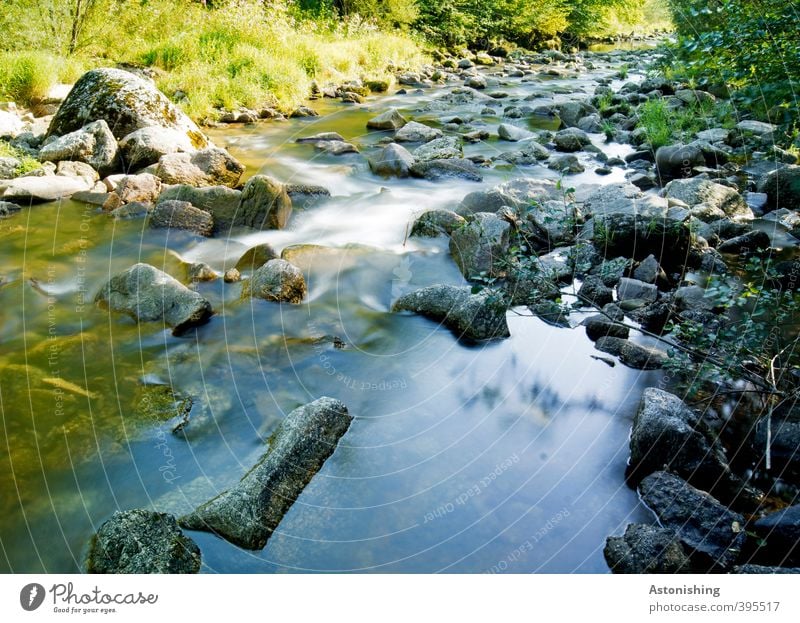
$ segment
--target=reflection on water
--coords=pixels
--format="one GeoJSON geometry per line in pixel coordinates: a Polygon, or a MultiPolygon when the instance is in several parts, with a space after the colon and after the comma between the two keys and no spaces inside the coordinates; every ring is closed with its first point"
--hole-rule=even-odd
{"type": "MultiPolygon", "coordinates": [[[[144,229],[142,221],[116,221],[74,202],[36,206],[0,223],[0,397],[4,432],[0,458],[2,572],[79,571],[88,538],[114,510],[145,506],[180,514],[237,481],[263,451],[264,442],[289,410],[325,394],[343,400],[357,418],[335,453],[296,502],[263,552],[245,552],[209,534],[191,534],[202,548],[205,571],[606,571],[601,552],[605,537],[641,514],[635,494],[623,485],[630,417],[649,376],[592,359],[593,349],[582,330],[556,329],[530,317],[509,313],[510,340],[475,346],[459,343],[450,332],[424,317],[389,314],[392,301],[409,290],[436,283],[464,283],[442,240],[407,240],[409,224],[421,210],[451,206],[481,185],[462,181],[383,180],[370,175],[364,156],[385,135],[364,130],[366,119],[393,104],[415,118],[438,126],[446,116],[478,117],[476,103],[430,106],[447,90],[384,98],[362,108],[318,101],[322,118],[214,131],[214,138],[247,164],[249,173],[266,172],[286,182],[320,184],[332,190],[332,198],[296,209],[286,231],[240,232],[224,240],[144,229]],[[253,245],[264,241],[280,250],[293,245],[320,245],[342,249],[295,248],[293,259],[308,275],[309,299],[299,306],[240,299],[240,285],[217,281],[196,286],[218,312],[209,324],[182,338],[95,308],[92,296],[109,276],[142,260],[185,280],[185,262],[203,261],[220,271],[253,245]],[[145,385],[167,384],[192,401],[190,420],[180,435],[152,407],[145,385]],[[334,130],[358,145],[363,155],[321,156],[293,138],[334,130]]],[[[523,175],[557,177],[543,166],[486,170],[485,186],[523,175]]],[[[503,88],[511,93],[553,90],[561,81],[514,84],[503,88]]],[[[589,171],[569,179],[572,185],[619,181],[622,171],[603,180],[589,171]]],[[[493,141],[467,147],[467,153],[493,154],[510,146],[493,141]]],[[[624,154],[625,148],[593,139],[607,151],[624,154]]],[[[589,80],[570,81],[572,88],[589,89],[589,80]]]]}

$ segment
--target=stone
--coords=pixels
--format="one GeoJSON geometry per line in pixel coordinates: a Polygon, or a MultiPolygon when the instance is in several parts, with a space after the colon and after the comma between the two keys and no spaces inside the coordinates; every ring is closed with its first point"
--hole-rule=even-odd
{"type": "Polygon", "coordinates": [[[651,254],[641,261],[634,271],[633,276],[636,280],[649,284],[654,284],[659,279],[664,279],[667,277],[661,269],[657,259],[651,254]]]}
{"type": "Polygon", "coordinates": [[[159,199],[162,188],[161,179],[151,174],[146,173],[142,174],[123,176],[117,183],[114,192],[121,200],[123,203],[136,202],[154,203],[159,199]]]}
{"type": "Polygon", "coordinates": [[[336,132],[322,132],[311,136],[298,138],[294,141],[297,143],[315,143],[321,141],[339,141],[344,142],[345,140],[343,136],[336,132]]]}
{"type": "Polygon", "coordinates": [[[690,207],[702,204],[722,210],[726,216],[733,218],[753,219],[754,214],[742,196],[734,189],[700,177],[689,179],[674,180],[668,183],[665,188],[665,195],[668,199],[672,198],[680,200],[690,207]]]}
{"type": "Polygon", "coordinates": [[[340,155],[352,153],[359,153],[358,149],[354,144],[342,141],[329,141],[318,141],[314,143],[314,148],[318,151],[333,155],[340,155]]]}
{"type": "Polygon", "coordinates": [[[712,311],[714,307],[713,302],[706,297],[705,289],[696,285],[679,287],[674,293],[673,301],[678,311],[693,310],[712,311]]]}
{"type": "Polygon", "coordinates": [[[4,201],[0,201],[0,217],[5,217],[17,212],[21,209],[21,206],[17,204],[4,201]]]}
{"type": "Polygon", "coordinates": [[[620,301],[624,301],[633,299],[640,300],[647,302],[653,302],[657,300],[658,296],[658,290],[655,285],[634,279],[622,277],[617,285],[617,296],[620,301]]]}
{"type": "Polygon", "coordinates": [[[738,574],[800,574],[800,568],[796,567],[762,566],[764,565],[744,564],[746,565],[735,566],[732,572],[738,574]]]}
{"type": "Polygon", "coordinates": [[[89,549],[87,567],[88,573],[105,574],[175,574],[198,573],[201,566],[201,553],[196,543],[181,531],[172,515],[141,509],[117,511],[110,519],[103,523],[92,539],[89,549]]]}
{"type": "Polygon", "coordinates": [[[255,270],[250,279],[245,285],[242,296],[249,296],[277,302],[287,302],[296,304],[302,302],[307,292],[305,280],[301,270],[284,259],[271,259],[265,264],[255,270]]]}
{"type": "Polygon", "coordinates": [[[498,128],[498,134],[501,139],[508,141],[516,142],[522,140],[535,138],[535,134],[525,129],[509,124],[500,124],[498,128]]]}
{"type": "Polygon", "coordinates": [[[772,210],[783,208],[794,210],[800,209],[800,165],[787,165],[779,168],[765,175],[758,184],[758,191],[767,195],[766,210],[772,210]]]}
{"type": "Polygon", "coordinates": [[[582,324],[585,326],[586,333],[588,338],[593,341],[606,337],[614,337],[626,340],[629,336],[629,329],[611,320],[607,317],[601,314],[596,314],[585,319],[582,324]]]}
{"type": "Polygon", "coordinates": [[[549,180],[525,178],[519,178],[499,185],[489,190],[479,190],[467,194],[456,211],[462,215],[480,212],[496,212],[505,206],[517,209],[526,209],[530,206],[559,198],[560,192],[553,181],[549,180]]]}
{"type": "Polygon", "coordinates": [[[565,128],[576,127],[584,131],[591,131],[580,127],[580,122],[589,117],[598,113],[597,109],[586,102],[576,100],[554,104],[553,109],[565,128]]]}
{"type": "Polygon", "coordinates": [[[195,147],[189,135],[185,132],[179,130],[157,126],[150,126],[136,130],[125,136],[119,141],[120,157],[123,171],[134,171],[158,163],[162,156],[174,153],[192,153],[196,151],[195,147]]]}
{"type": "Polygon", "coordinates": [[[379,115],[371,119],[367,123],[367,128],[377,130],[397,130],[405,125],[407,121],[396,109],[392,108],[379,115]]]}
{"type": "Polygon", "coordinates": [[[343,402],[327,397],[322,397],[289,413],[269,440],[269,449],[235,486],[203,504],[187,515],[179,518],[179,524],[186,529],[210,531],[243,548],[253,550],[263,549],[285,514],[329,457],[333,454],[340,439],[347,431],[353,419],[343,402]]]}
{"type": "Polygon", "coordinates": [[[0,200],[14,203],[25,204],[47,202],[68,198],[81,191],[90,191],[93,187],[93,181],[89,179],[63,176],[48,176],[37,177],[20,177],[3,183],[0,187],[0,200]]]}
{"type": "Polygon", "coordinates": [[[25,125],[18,115],[8,111],[0,110],[0,138],[14,138],[23,132],[25,125]]]}
{"type": "Polygon", "coordinates": [[[196,326],[206,323],[213,313],[210,303],[198,293],[190,290],[169,275],[148,264],[138,263],[112,278],[96,295],[95,302],[111,311],[125,313],[139,322],[161,321],[166,326],[173,327],[173,334],[178,335],[196,326]]]}
{"type": "Polygon", "coordinates": [[[213,229],[213,217],[207,212],[193,206],[189,202],[174,200],[160,201],[150,214],[149,225],[154,228],[161,228],[185,230],[203,236],[211,236],[213,229]]]}
{"type": "Polygon", "coordinates": [[[594,275],[588,275],[583,281],[578,291],[578,297],[583,301],[588,302],[599,308],[613,301],[613,292],[611,288],[607,287],[601,277],[594,275]]]}
{"type": "Polygon", "coordinates": [[[481,75],[475,75],[467,77],[465,81],[465,86],[475,89],[485,89],[487,85],[486,79],[481,75]]]}
{"type": "Polygon", "coordinates": [[[174,185],[186,185],[198,187],[215,186],[219,185],[233,187],[237,185],[245,169],[243,165],[236,160],[225,150],[216,147],[205,149],[191,153],[172,153],[161,156],[154,172],[165,184],[174,185]]]}
{"type": "Polygon", "coordinates": [[[719,142],[723,143],[727,142],[730,136],[731,132],[730,130],[723,128],[713,128],[704,130],[697,132],[695,136],[700,140],[707,141],[711,143],[719,142]]]}
{"type": "Polygon", "coordinates": [[[235,268],[241,272],[248,271],[252,271],[262,266],[271,260],[280,257],[269,243],[262,243],[249,249],[240,257],[235,266],[235,268]]]}
{"type": "Polygon", "coordinates": [[[693,168],[697,166],[704,166],[706,163],[705,157],[701,149],[695,145],[679,145],[663,146],[656,151],[656,170],[661,179],[666,181],[676,179],[691,177],[693,174],[693,168]]]}
{"type": "Polygon", "coordinates": [[[185,185],[176,185],[163,188],[158,201],[175,200],[187,201],[195,207],[210,213],[214,219],[215,233],[228,233],[233,226],[238,214],[242,192],[223,186],[215,186],[199,188],[185,185]]]}
{"type": "Polygon", "coordinates": [[[604,557],[612,573],[627,574],[661,573],[666,574],[690,573],[692,569],[691,561],[673,531],[661,527],[638,524],[628,524],[623,537],[609,537],[604,548],[604,557]]]}
{"type": "Polygon", "coordinates": [[[53,118],[47,131],[47,136],[63,136],[95,121],[104,120],[118,141],[140,128],[155,126],[179,131],[187,137],[194,148],[201,149],[209,145],[208,140],[194,123],[150,82],[130,72],[118,69],[103,68],[88,71],[77,81],[53,118]]]}
{"type": "Polygon", "coordinates": [[[557,150],[565,152],[575,152],[580,151],[586,146],[591,144],[591,140],[585,132],[577,128],[567,128],[556,133],[553,139],[557,150]]]}
{"type": "Polygon", "coordinates": [[[416,142],[425,143],[443,136],[442,131],[414,121],[410,121],[396,131],[394,138],[395,143],[410,142],[416,142]]]}
{"type": "Polygon", "coordinates": [[[497,274],[497,264],[507,256],[511,226],[508,222],[491,213],[476,213],[464,226],[460,227],[452,232],[449,246],[452,257],[464,276],[469,280],[484,276],[493,276],[497,274]]]}
{"type": "Polygon", "coordinates": [[[698,562],[702,561],[707,570],[730,569],[739,557],[746,540],[744,517],[728,509],[710,495],[695,488],[679,477],[660,470],[644,478],[639,486],[639,492],[644,503],[653,511],[662,527],[673,532],[685,547],[689,548],[694,560],[698,562]]]}
{"type": "Polygon", "coordinates": [[[753,524],[757,535],[766,541],[766,556],[775,564],[792,567],[800,566],[800,505],[795,505],[769,514],[759,519],[753,524]]]}
{"type": "Polygon", "coordinates": [[[710,93],[701,90],[693,89],[680,89],[675,91],[674,96],[686,104],[690,105],[697,104],[712,104],[716,102],[716,97],[710,93]]]}
{"type": "Polygon", "coordinates": [[[404,147],[395,143],[390,143],[381,151],[377,157],[369,159],[369,164],[371,171],[377,175],[386,176],[408,177],[416,161],[413,155],[404,147]]]}
{"type": "Polygon", "coordinates": [[[223,275],[223,279],[225,283],[235,283],[241,281],[241,274],[236,268],[232,268],[225,271],[223,275]]]}
{"type": "Polygon", "coordinates": [[[648,370],[663,368],[668,359],[667,353],[658,349],[637,344],[628,340],[615,337],[601,337],[595,343],[596,349],[618,357],[621,362],[627,366],[635,369],[648,370]]]}
{"type": "Polygon", "coordinates": [[[736,254],[746,252],[766,251],[771,247],[771,241],[769,236],[766,232],[759,230],[754,230],[726,240],[717,246],[717,250],[721,253],[736,254]]]}
{"type": "Polygon", "coordinates": [[[250,178],[243,188],[241,197],[237,212],[232,220],[232,225],[243,225],[257,229],[283,229],[292,213],[292,202],[287,193],[285,186],[276,180],[266,175],[257,175],[250,178]]]}
{"type": "Polygon", "coordinates": [[[191,282],[207,282],[216,280],[218,276],[211,266],[203,262],[193,263],[189,265],[187,273],[188,277],[191,282]]]}
{"type": "Polygon", "coordinates": [[[504,338],[510,335],[507,324],[505,306],[486,290],[473,294],[470,286],[435,285],[424,288],[403,296],[396,301],[392,307],[395,312],[408,311],[415,312],[441,322],[459,337],[477,341],[498,338],[504,338]]]}
{"type": "Polygon", "coordinates": [[[599,114],[592,114],[580,119],[575,127],[587,133],[599,133],[603,131],[603,127],[602,120],[599,114]]]}
{"type": "Polygon", "coordinates": [[[99,180],[99,175],[95,169],[89,164],[83,162],[63,160],[59,162],[56,169],[56,175],[71,177],[84,178],[96,182],[99,180]]]}
{"type": "Polygon", "coordinates": [[[548,168],[564,173],[573,174],[584,172],[585,168],[574,154],[564,154],[566,155],[554,156],[551,157],[548,163],[548,168]]]}
{"type": "Polygon", "coordinates": [[[84,162],[90,165],[102,175],[106,175],[114,170],[118,163],[118,146],[115,138],[106,122],[102,119],[91,123],[75,131],[55,138],[43,146],[39,153],[39,160],[57,163],[63,160],[84,162]]]}
{"type": "Polygon", "coordinates": [[[445,136],[428,142],[415,149],[412,153],[417,162],[421,162],[454,158],[462,158],[463,153],[461,139],[455,136],[445,136]]]}
{"type": "Polygon", "coordinates": [[[437,209],[435,210],[429,210],[420,215],[415,221],[410,232],[410,236],[425,237],[436,237],[443,234],[450,235],[459,228],[466,226],[467,222],[463,217],[449,210],[437,209]]]}
{"type": "Polygon", "coordinates": [[[457,178],[465,180],[479,182],[483,180],[482,175],[479,169],[474,163],[469,160],[461,158],[448,158],[446,159],[436,159],[422,162],[418,162],[413,165],[410,172],[412,176],[426,179],[434,181],[444,178],[457,178]]]}
{"type": "Polygon", "coordinates": [[[754,120],[745,120],[737,123],[736,128],[742,132],[752,133],[758,136],[764,136],[772,134],[777,130],[777,126],[767,123],[754,120]]]}
{"type": "Polygon", "coordinates": [[[8,179],[12,179],[16,177],[16,172],[22,165],[21,161],[13,157],[0,157],[0,180],[8,179]]]}

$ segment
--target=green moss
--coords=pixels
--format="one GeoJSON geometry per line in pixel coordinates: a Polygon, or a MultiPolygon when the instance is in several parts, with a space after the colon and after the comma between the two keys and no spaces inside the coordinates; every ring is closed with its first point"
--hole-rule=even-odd
{"type": "Polygon", "coordinates": [[[14,174],[18,176],[40,169],[42,166],[40,162],[17,149],[4,141],[0,141],[0,157],[6,157],[15,158],[21,162],[14,174]]]}

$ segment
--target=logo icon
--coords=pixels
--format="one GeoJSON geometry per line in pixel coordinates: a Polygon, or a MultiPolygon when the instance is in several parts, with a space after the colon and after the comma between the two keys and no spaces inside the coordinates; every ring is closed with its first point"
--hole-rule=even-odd
{"type": "Polygon", "coordinates": [[[34,611],[42,605],[45,597],[45,588],[40,584],[34,582],[23,587],[20,593],[20,603],[23,609],[27,611],[34,611]]]}

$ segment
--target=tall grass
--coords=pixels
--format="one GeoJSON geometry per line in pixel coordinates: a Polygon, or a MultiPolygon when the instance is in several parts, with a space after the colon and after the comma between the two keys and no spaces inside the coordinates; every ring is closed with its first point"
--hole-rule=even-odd
{"type": "Polygon", "coordinates": [[[72,82],[84,71],[84,63],[77,59],[67,59],[45,52],[0,52],[0,98],[14,101],[27,105],[36,100],[45,98],[52,87],[59,82],[72,82]]]}

